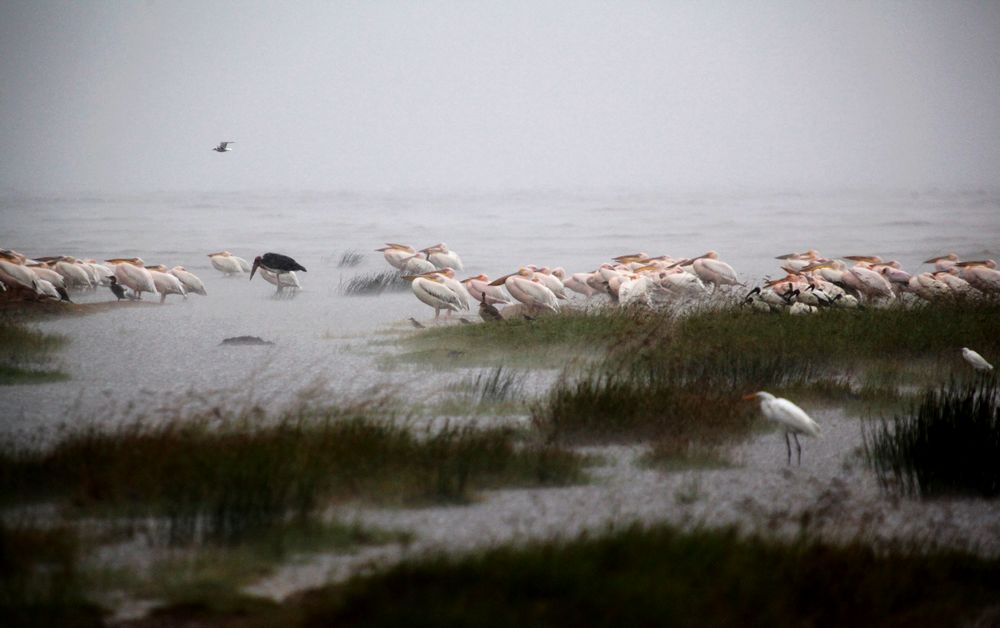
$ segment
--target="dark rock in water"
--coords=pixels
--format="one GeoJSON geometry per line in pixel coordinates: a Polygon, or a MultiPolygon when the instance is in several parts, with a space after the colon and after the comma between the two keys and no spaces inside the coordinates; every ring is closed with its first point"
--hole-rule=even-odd
{"type": "Polygon", "coordinates": [[[273,342],[264,340],[259,337],[253,336],[246,335],[237,337],[225,338],[219,345],[273,345],[273,342]]]}

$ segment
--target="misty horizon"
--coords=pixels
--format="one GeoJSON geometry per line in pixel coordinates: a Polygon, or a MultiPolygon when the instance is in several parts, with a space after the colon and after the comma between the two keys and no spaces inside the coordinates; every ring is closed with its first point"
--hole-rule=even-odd
{"type": "Polygon", "coordinates": [[[295,3],[153,3],[8,3],[0,7],[0,143],[6,148],[0,190],[28,194],[183,192],[350,192],[549,190],[875,190],[994,189],[1000,172],[1000,3],[873,2],[831,5],[817,2],[623,4],[579,3],[295,3]],[[223,140],[235,141],[232,152],[219,154],[210,149],[223,140]]]}

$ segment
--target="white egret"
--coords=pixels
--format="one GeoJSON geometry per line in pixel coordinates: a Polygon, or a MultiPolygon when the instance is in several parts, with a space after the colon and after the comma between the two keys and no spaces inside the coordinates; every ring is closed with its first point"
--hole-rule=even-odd
{"type": "Polygon", "coordinates": [[[788,465],[791,461],[791,449],[788,435],[791,433],[796,443],[798,458],[798,464],[801,465],[801,446],[797,437],[801,434],[815,437],[819,437],[821,433],[820,427],[807,413],[794,403],[784,398],[776,397],[772,394],[764,391],[761,391],[742,397],[746,400],[759,400],[762,413],[767,418],[780,424],[784,432],[788,457],[788,465]]]}
{"type": "Polygon", "coordinates": [[[993,370],[993,366],[988,362],[977,352],[968,348],[963,347],[961,350],[963,357],[975,370],[979,371],[988,372],[993,370]]]}

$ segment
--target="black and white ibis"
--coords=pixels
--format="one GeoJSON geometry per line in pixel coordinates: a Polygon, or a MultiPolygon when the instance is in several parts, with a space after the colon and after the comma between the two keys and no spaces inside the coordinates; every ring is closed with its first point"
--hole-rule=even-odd
{"type": "Polygon", "coordinates": [[[298,271],[306,272],[306,268],[301,265],[292,258],[285,255],[270,252],[260,256],[255,257],[250,274],[251,281],[258,267],[270,272],[274,274],[279,281],[279,289],[281,288],[280,281],[281,275],[298,271]]]}

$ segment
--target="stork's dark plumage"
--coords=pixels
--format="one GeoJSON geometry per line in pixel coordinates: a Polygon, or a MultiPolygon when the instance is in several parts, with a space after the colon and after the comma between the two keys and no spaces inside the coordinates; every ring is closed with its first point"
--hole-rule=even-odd
{"type": "Polygon", "coordinates": [[[119,301],[126,297],[126,291],[124,287],[118,283],[117,279],[113,274],[109,279],[109,287],[115,295],[119,301]]]}
{"type": "Polygon", "coordinates": [[[252,279],[257,268],[261,267],[273,273],[278,274],[300,271],[306,272],[306,269],[290,257],[280,254],[270,252],[255,258],[251,270],[250,279],[252,279]]]}

